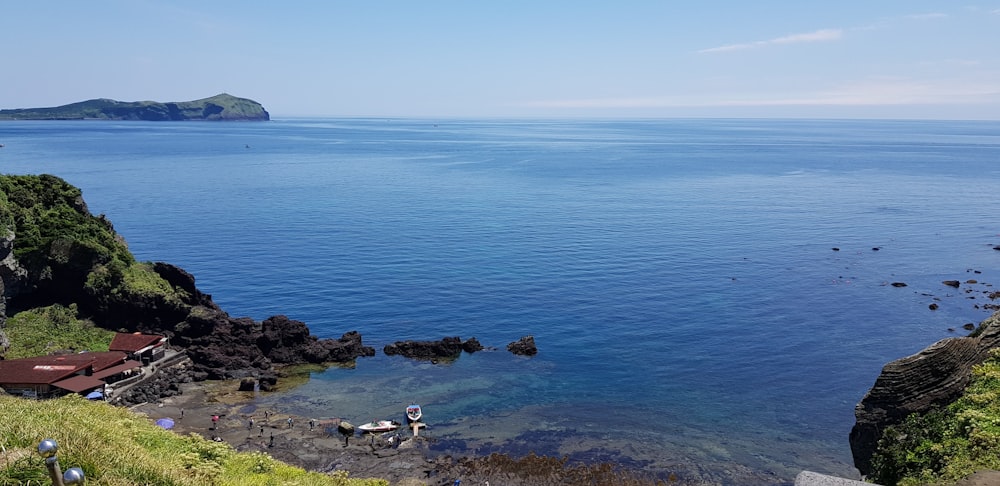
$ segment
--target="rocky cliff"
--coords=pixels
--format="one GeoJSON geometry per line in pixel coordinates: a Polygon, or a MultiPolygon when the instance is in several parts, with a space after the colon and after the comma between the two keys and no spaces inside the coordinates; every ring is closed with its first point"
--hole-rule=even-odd
{"type": "Polygon", "coordinates": [[[1000,312],[981,323],[977,331],[968,337],[944,339],[914,355],[894,361],[886,365],[872,387],[855,409],[856,423],[850,434],[850,443],[856,467],[865,475],[871,474],[871,458],[884,429],[888,426],[900,423],[910,414],[928,411],[935,407],[949,404],[960,396],[970,380],[972,367],[984,361],[988,356],[990,350],[1000,345],[1000,312]]]}
{"type": "Polygon", "coordinates": [[[350,331],[338,339],[319,339],[311,334],[304,323],[279,315],[260,322],[247,318],[232,318],[196,287],[194,276],[171,264],[136,262],[124,242],[106,218],[90,214],[79,190],[56,176],[0,176],[0,292],[0,358],[6,341],[2,334],[3,322],[7,316],[24,310],[57,304],[68,306],[75,304],[81,318],[88,318],[100,327],[117,331],[156,333],[167,336],[173,346],[183,347],[194,362],[196,378],[229,378],[268,375],[276,364],[347,362],[361,356],[374,356],[374,349],[363,345],[359,334],[350,331]]]}
{"type": "Polygon", "coordinates": [[[0,120],[69,120],[92,119],[118,120],[167,121],[202,120],[209,121],[269,121],[269,114],[260,103],[249,99],[235,97],[224,93],[213,97],[183,102],[160,102],[150,101],[126,102],[109,99],[96,99],[55,107],[0,110],[0,120]]]}

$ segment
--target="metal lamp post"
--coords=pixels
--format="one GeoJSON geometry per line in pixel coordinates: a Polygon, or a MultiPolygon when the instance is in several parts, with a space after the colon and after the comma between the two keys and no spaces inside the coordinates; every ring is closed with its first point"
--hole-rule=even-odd
{"type": "Polygon", "coordinates": [[[45,439],[38,444],[38,451],[45,459],[45,463],[52,481],[53,486],[78,485],[83,485],[85,482],[85,476],[81,468],[75,467],[68,469],[65,474],[62,473],[60,467],[56,454],[58,450],[58,446],[54,439],[45,439]]]}

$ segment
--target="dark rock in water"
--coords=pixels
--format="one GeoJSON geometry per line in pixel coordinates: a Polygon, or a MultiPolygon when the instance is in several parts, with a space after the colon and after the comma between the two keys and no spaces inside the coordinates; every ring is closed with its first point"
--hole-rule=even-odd
{"type": "Polygon", "coordinates": [[[943,283],[941,284],[955,288],[959,288],[961,284],[958,280],[946,280],[941,282],[943,283]]]}
{"type": "Polygon", "coordinates": [[[239,384],[238,391],[250,392],[254,391],[257,386],[257,382],[256,378],[248,378],[250,377],[241,379],[239,384]]]}
{"type": "Polygon", "coordinates": [[[474,337],[472,337],[464,342],[462,346],[464,352],[471,353],[469,354],[485,349],[479,341],[474,337]]]}
{"type": "MultiPolygon", "coordinates": [[[[408,358],[426,360],[447,359],[453,359],[458,357],[463,350],[464,346],[460,337],[447,337],[437,341],[400,341],[387,345],[383,348],[383,352],[387,355],[401,355],[408,358]]],[[[478,341],[469,340],[474,342],[469,346],[474,348],[478,341]]]]}
{"type": "Polygon", "coordinates": [[[872,251],[879,251],[882,249],[879,247],[874,247],[873,246],[872,251]]]}
{"type": "Polygon", "coordinates": [[[891,285],[894,287],[907,287],[907,284],[902,282],[893,282],[891,285]]]}
{"type": "Polygon", "coordinates": [[[533,336],[529,335],[523,337],[517,341],[508,344],[507,350],[516,355],[532,356],[537,354],[538,351],[533,336]]]}
{"type": "Polygon", "coordinates": [[[834,247],[833,246],[832,251],[840,251],[840,248],[838,247],[834,247]]]}
{"type": "Polygon", "coordinates": [[[999,251],[1000,251],[1000,245],[996,246],[994,246],[993,249],[999,251]]]}
{"type": "Polygon", "coordinates": [[[973,323],[967,323],[963,325],[963,329],[971,331],[975,329],[976,327],[977,326],[973,323]]]}
{"type": "Polygon", "coordinates": [[[939,308],[938,304],[934,303],[932,303],[927,307],[931,310],[936,310],[939,308]]]}
{"type": "Polygon", "coordinates": [[[939,406],[945,406],[961,396],[971,376],[971,368],[985,360],[990,354],[991,349],[1000,346],[1000,312],[982,322],[982,331],[973,337],[946,338],[914,355],[894,361],[886,365],[872,387],[855,408],[856,422],[850,434],[850,443],[855,465],[864,476],[871,473],[871,457],[882,432],[886,427],[900,423],[911,413],[922,413],[939,406]]]}

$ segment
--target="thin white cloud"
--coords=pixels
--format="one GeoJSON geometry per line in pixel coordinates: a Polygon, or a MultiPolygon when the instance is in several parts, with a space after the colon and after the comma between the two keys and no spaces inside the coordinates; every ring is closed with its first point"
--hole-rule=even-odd
{"type": "Polygon", "coordinates": [[[942,18],[946,18],[949,16],[944,13],[938,13],[928,13],[907,15],[906,18],[916,20],[929,20],[942,18]]]}
{"type": "Polygon", "coordinates": [[[1000,88],[988,82],[965,82],[958,80],[942,80],[935,82],[886,77],[845,84],[831,89],[794,95],[776,96],[765,94],[716,94],[712,95],[577,99],[537,101],[520,105],[529,108],[572,109],[641,109],[664,108],[695,108],[793,106],[888,106],[911,105],[938,105],[949,104],[958,105],[1000,103],[1000,88]]]}
{"type": "Polygon", "coordinates": [[[996,15],[1000,15],[1000,8],[990,11],[992,12],[989,13],[996,15]]]}
{"type": "Polygon", "coordinates": [[[752,49],[761,48],[774,45],[781,45],[802,43],[832,41],[840,39],[844,33],[841,29],[822,29],[808,33],[794,34],[767,40],[738,44],[733,44],[699,50],[698,53],[713,53],[752,49]]]}

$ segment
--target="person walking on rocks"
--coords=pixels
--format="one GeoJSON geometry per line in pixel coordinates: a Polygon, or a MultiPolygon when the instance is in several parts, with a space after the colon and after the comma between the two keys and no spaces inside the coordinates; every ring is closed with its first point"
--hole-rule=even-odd
{"type": "Polygon", "coordinates": [[[254,420],[252,416],[249,418],[248,425],[248,430],[252,431],[252,430],[254,426],[254,420]]]}
{"type": "Polygon", "coordinates": [[[294,423],[293,418],[289,417],[287,420],[288,428],[290,429],[292,428],[294,423]]]}

